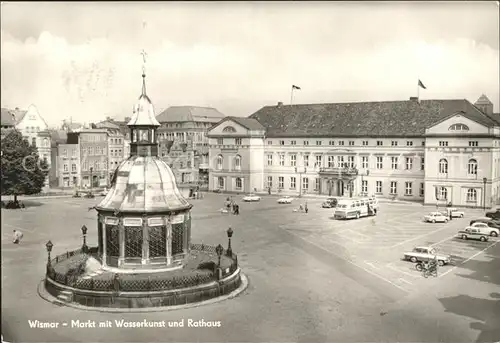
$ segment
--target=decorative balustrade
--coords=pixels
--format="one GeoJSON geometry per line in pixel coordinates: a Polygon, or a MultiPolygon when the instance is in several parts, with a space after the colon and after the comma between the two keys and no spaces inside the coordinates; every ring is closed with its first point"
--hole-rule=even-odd
{"type": "Polygon", "coordinates": [[[321,174],[336,175],[342,176],[351,177],[357,176],[359,173],[358,169],[353,167],[321,167],[319,170],[320,175],[321,174]]]}
{"type": "MultiPolygon", "coordinates": [[[[202,270],[193,270],[190,274],[179,276],[169,277],[167,272],[165,277],[159,276],[146,276],[141,278],[131,275],[124,274],[120,275],[111,273],[99,275],[99,278],[90,278],[86,279],[79,275],[75,275],[69,271],[64,274],[55,270],[54,265],[70,258],[77,256],[82,256],[78,259],[81,263],[91,256],[97,257],[98,247],[91,247],[86,254],[80,249],[73,251],[69,251],[63,254],[57,256],[51,260],[52,264],[47,266],[46,273],[46,278],[50,279],[60,284],[84,290],[97,291],[162,291],[190,287],[208,283],[212,281],[217,281],[216,269],[208,273],[202,270]]],[[[238,268],[238,264],[237,255],[233,253],[230,257],[232,262],[229,267],[222,269],[222,279],[234,273],[238,268]]],[[[196,251],[212,253],[216,256],[216,247],[202,244],[192,244],[191,249],[196,251]]],[[[227,256],[227,252],[225,250],[222,255],[227,256]]]]}

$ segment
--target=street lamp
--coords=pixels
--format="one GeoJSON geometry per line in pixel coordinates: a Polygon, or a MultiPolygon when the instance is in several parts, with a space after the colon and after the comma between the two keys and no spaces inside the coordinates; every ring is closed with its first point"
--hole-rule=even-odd
{"type": "Polygon", "coordinates": [[[90,167],[90,193],[92,193],[93,183],[93,167],[90,167]]]}
{"type": "Polygon", "coordinates": [[[233,231],[231,227],[229,227],[228,231],[227,229],[228,243],[227,256],[232,257],[231,239],[232,235],[233,235],[233,231]]]}
{"type": "Polygon", "coordinates": [[[88,230],[86,226],[84,224],[81,228],[82,233],[83,235],[83,239],[82,252],[86,253],[87,251],[86,237],[87,231],[88,230]]]}
{"type": "Polygon", "coordinates": [[[218,268],[220,268],[221,262],[221,257],[223,252],[223,248],[221,244],[220,244],[215,248],[217,249],[215,249],[218,256],[218,268]]]}
{"type": "Polygon", "coordinates": [[[47,265],[50,266],[51,264],[51,252],[53,247],[53,243],[49,240],[46,244],[46,248],[48,253],[48,260],[47,265]]]}
{"type": "Polygon", "coordinates": [[[483,179],[483,209],[485,212],[486,208],[486,184],[488,179],[486,177],[484,178],[483,179]]]}
{"type": "Polygon", "coordinates": [[[299,197],[303,196],[302,195],[302,175],[303,173],[307,173],[307,168],[305,167],[303,167],[303,171],[297,167],[295,167],[295,173],[299,173],[299,197]]]}

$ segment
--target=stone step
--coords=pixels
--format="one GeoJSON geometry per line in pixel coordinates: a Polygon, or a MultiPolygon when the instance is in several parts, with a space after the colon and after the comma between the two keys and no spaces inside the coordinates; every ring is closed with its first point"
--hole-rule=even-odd
{"type": "Polygon", "coordinates": [[[60,294],[57,297],[58,299],[66,302],[70,302],[71,298],[71,296],[60,294]]]}
{"type": "Polygon", "coordinates": [[[60,294],[68,295],[72,295],[73,293],[71,291],[67,290],[62,290],[60,294]]]}

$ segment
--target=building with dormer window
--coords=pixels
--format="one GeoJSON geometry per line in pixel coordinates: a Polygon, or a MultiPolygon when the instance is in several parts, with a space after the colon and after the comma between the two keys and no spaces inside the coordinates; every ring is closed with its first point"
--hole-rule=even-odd
{"type": "Polygon", "coordinates": [[[420,100],[411,97],[409,101],[371,102],[328,104],[308,104],[267,106],[246,118],[227,117],[211,128],[208,134],[210,141],[210,190],[218,189],[229,192],[273,192],[293,195],[310,194],[337,196],[371,195],[423,202],[427,204],[452,204],[456,206],[490,207],[500,202],[500,115],[493,113],[493,105],[483,94],[474,105],[466,100],[420,100]]]}

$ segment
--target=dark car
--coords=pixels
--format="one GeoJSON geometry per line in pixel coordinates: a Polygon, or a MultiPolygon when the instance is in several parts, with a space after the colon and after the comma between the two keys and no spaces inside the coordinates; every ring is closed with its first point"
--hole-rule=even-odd
{"type": "Polygon", "coordinates": [[[496,220],[500,220],[500,209],[496,209],[496,211],[487,212],[485,216],[489,218],[495,219],[496,220]]]}
{"type": "Polygon", "coordinates": [[[335,208],[337,206],[338,200],[335,198],[329,198],[324,202],[322,203],[322,207],[325,208],[335,208]]]}
{"type": "Polygon", "coordinates": [[[484,223],[488,225],[489,227],[496,228],[500,229],[500,220],[495,220],[487,217],[485,218],[479,218],[471,220],[470,223],[471,227],[474,223],[484,223]]]}

